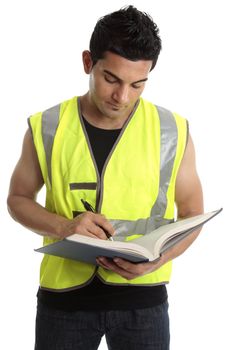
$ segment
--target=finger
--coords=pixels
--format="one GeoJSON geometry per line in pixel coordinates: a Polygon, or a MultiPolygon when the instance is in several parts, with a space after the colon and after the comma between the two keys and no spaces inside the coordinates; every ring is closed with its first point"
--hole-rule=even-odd
{"type": "Polygon", "coordinates": [[[113,227],[109,221],[103,216],[105,215],[100,214],[96,214],[94,218],[95,223],[102,228],[107,231],[110,235],[114,235],[115,231],[113,227]]]}
{"type": "Polygon", "coordinates": [[[119,266],[115,264],[113,260],[105,258],[106,257],[98,257],[98,261],[97,259],[99,265],[104,268],[112,271],[118,274],[124,278],[130,280],[134,278],[139,277],[137,275],[125,270],[120,268],[119,266]]]}
{"type": "Polygon", "coordinates": [[[95,224],[91,223],[87,228],[88,232],[93,235],[94,235],[94,237],[104,240],[108,239],[107,238],[106,234],[102,228],[94,223],[95,224]]]}
{"type": "MultiPolygon", "coordinates": [[[[90,236],[98,237],[98,238],[106,240],[107,239],[106,234],[100,224],[101,223],[108,222],[102,215],[93,213],[91,212],[87,212],[80,214],[74,221],[76,228],[75,227],[75,232],[90,236]]],[[[108,227],[108,224],[104,226],[108,227]]]]}
{"type": "Polygon", "coordinates": [[[98,265],[106,269],[110,270],[110,269],[109,265],[105,263],[104,259],[97,257],[96,260],[98,265]]]}
{"type": "Polygon", "coordinates": [[[80,225],[75,229],[75,233],[79,233],[78,234],[94,238],[97,238],[96,233],[92,231],[95,231],[95,225],[88,223],[90,224],[87,224],[83,225],[85,224],[80,225]]]}
{"type": "Polygon", "coordinates": [[[127,260],[126,260],[119,258],[114,258],[113,260],[116,265],[123,269],[131,272],[131,273],[135,272],[134,273],[138,271],[139,264],[135,264],[130,262],[127,260]]]}
{"type": "Polygon", "coordinates": [[[80,235],[87,236],[92,238],[96,238],[96,236],[87,230],[83,231],[82,233],[80,232],[76,232],[80,235]]]}
{"type": "Polygon", "coordinates": [[[127,260],[119,258],[114,258],[114,263],[122,269],[127,271],[128,272],[137,276],[141,276],[147,273],[151,270],[151,263],[139,263],[137,264],[130,262],[127,260]]]}

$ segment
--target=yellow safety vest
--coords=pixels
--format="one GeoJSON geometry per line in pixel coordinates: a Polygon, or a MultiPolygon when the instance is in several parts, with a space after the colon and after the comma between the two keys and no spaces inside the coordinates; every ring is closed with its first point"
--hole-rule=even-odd
{"type": "MultiPolygon", "coordinates": [[[[82,117],[78,98],[75,97],[41,113],[37,113],[29,118],[29,124],[33,134],[33,138],[46,188],[46,207],[49,211],[65,217],[71,219],[84,210],[81,199],[87,200],[97,211],[105,215],[119,230],[126,239],[132,239],[148,232],[174,219],[174,202],[176,177],[184,153],[187,140],[187,120],[161,107],[156,106],[141,98],[124,126],[105,163],[101,176],[99,175],[82,117]]],[[[129,281],[115,273],[93,265],[49,255],[45,255],[41,264],[40,280],[41,288],[52,290],[70,290],[88,284],[96,274],[107,284],[140,285],[152,285],[168,283],[170,278],[171,270],[171,262],[164,265],[158,270],[129,281]]],[[[56,241],[50,237],[44,237],[44,245],[56,241]]]]}

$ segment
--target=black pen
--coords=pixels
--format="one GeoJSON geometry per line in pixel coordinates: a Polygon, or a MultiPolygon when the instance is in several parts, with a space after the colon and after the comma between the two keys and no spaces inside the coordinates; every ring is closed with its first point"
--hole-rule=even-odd
{"type": "MultiPolygon", "coordinates": [[[[81,200],[83,205],[86,210],[94,213],[97,212],[94,209],[91,204],[90,204],[86,201],[82,199],[81,200]]],[[[103,228],[101,227],[105,233],[106,237],[110,240],[113,241],[113,239],[111,235],[103,228]]]]}

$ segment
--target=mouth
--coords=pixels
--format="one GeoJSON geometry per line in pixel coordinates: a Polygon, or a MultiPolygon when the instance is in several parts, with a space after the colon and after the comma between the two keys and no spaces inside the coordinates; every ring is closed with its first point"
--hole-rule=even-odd
{"type": "Polygon", "coordinates": [[[117,105],[110,102],[107,102],[107,103],[110,107],[112,109],[115,111],[119,111],[119,110],[123,109],[123,106],[117,105]]]}

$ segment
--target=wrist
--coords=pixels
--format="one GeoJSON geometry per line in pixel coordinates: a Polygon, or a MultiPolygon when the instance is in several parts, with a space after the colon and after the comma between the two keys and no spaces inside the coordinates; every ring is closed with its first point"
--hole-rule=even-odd
{"type": "Polygon", "coordinates": [[[157,268],[160,268],[161,267],[169,261],[168,257],[167,257],[166,253],[162,253],[164,254],[161,254],[160,258],[157,262],[157,268]]]}
{"type": "Polygon", "coordinates": [[[57,238],[62,239],[70,235],[70,232],[68,230],[70,220],[64,217],[57,215],[56,216],[56,220],[54,230],[54,236],[57,238]]]}

